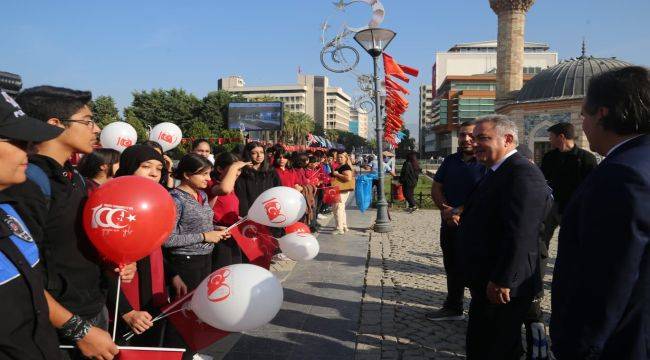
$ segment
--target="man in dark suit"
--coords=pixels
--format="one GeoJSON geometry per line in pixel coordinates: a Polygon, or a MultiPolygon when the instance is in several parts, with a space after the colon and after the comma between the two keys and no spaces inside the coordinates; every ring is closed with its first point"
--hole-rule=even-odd
{"type": "Polygon", "coordinates": [[[470,305],[467,335],[467,359],[519,359],[521,352],[521,328],[534,296],[541,290],[539,235],[548,204],[547,200],[550,193],[543,175],[537,167],[515,151],[518,144],[516,125],[504,115],[489,115],[478,119],[474,132],[476,158],[488,168],[487,176],[479,183],[466,203],[460,222],[459,235],[465,254],[468,283],[472,298],[470,305]]]}
{"type": "Polygon", "coordinates": [[[552,314],[550,327],[553,351],[558,359],[650,359],[650,83],[649,70],[639,67],[627,67],[603,73],[591,79],[582,109],[583,128],[592,150],[606,157],[592,172],[578,188],[564,211],[559,238],[559,245],[552,287],[552,314]]]}

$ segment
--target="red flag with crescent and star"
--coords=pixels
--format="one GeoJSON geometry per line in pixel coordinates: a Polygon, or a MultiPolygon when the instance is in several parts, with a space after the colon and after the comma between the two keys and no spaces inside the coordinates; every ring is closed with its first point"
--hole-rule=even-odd
{"type": "Polygon", "coordinates": [[[230,233],[251,263],[269,269],[270,267],[271,259],[279,247],[275,239],[274,239],[266,226],[248,220],[230,230],[230,233]]]}

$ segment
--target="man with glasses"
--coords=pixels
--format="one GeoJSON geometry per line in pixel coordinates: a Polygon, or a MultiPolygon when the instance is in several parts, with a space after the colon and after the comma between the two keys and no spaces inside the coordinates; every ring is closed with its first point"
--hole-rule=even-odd
{"type": "MultiPolygon", "coordinates": [[[[22,91],[15,100],[29,116],[61,129],[61,134],[53,139],[41,142],[35,146],[36,153],[30,156],[27,174],[30,181],[9,189],[11,196],[28,207],[26,216],[38,224],[33,231],[38,239],[44,239],[39,245],[43,260],[46,288],[58,302],[75,314],[74,320],[80,324],[88,323],[107,330],[108,320],[106,305],[106,281],[116,279],[106,279],[98,256],[82,227],[82,211],[87,195],[84,181],[67,160],[75,153],[87,154],[92,152],[100,130],[93,120],[90,107],[91,93],[49,86],[39,86],[22,91]]],[[[63,343],[78,345],[84,356],[93,356],[110,353],[115,346],[110,339],[102,338],[92,347],[84,347],[77,337],[61,331],[59,335],[63,343]]],[[[124,270],[115,269],[126,282],[134,277],[135,265],[131,264],[124,270]]],[[[63,354],[69,358],[80,358],[81,354],[75,352],[63,354]]]]}

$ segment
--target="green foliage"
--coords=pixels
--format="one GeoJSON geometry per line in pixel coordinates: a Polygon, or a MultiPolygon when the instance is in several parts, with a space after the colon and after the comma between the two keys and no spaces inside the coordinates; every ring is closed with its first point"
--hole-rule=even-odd
{"type": "Polygon", "coordinates": [[[326,136],[331,142],[342,144],[345,148],[347,152],[351,152],[353,149],[357,150],[364,147],[368,147],[369,145],[368,141],[364,138],[348,131],[329,129],[325,130],[326,136]]]}
{"type": "Polygon", "coordinates": [[[173,89],[167,90],[159,89],[148,92],[144,91],[134,92],[132,106],[128,108],[136,117],[142,121],[145,126],[153,126],[162,122],[170,122],[174,123],[180,127],[184,134],[188,131],[193,123],[199,119],[201,105],[201,101],[192,94],[187,93],[182,89],[173,89]]]}
{"type": "Polygon", "coordinates": [[[231,102],[245,102],[246,100],[243,96],[222,90],[211,92],[202,99],[199,112],[201,121],[207,124],[212,132],[215,133],[222,129],[227,128],[227,116],[228,104],[231,102]]]}
{"type": "Polygon", "coordinates": [[[128,107],[124,112],[125,122],[133,126],[136,131],[138,138],[138,142],[142,142],[148,140],[148,136],[149,132],[147,128],[140,119],[137,118],[133,112],[128,107]]]}
{"type": "Polygon", "coordinates": [[[111,96],[99,96],[92,101],[90,105],[91,109],[93,112],[93,117],[100,128],[102,128],[110,123],[121,120],[119,113],[114,100],[111,96]]]}
{"type": "Polygon", "coordinates": [[[309,133],[313,132],[315,127],[313,119],[308,114],[297,112],[286,112],[284,115],[284,122],[283,137],[285,142],[291,144],[302,145],[306,145],[306,138],[309,133]]]}
{"type": "Polygon", "coordinates": [[[402,128],[401,132],[402,132],[406,135],[399,144],[396,150],[396,156],[399,158],[405,158],[406,154],[412,151],[416,151],[415,143],[415,139],[410,136],[410,132],[407,128],[402,128]]]}
{"type": "Polygon", "coordinates": [[[249,102],[275,102],[280,101],[279,99],[274,97],[268,96],[264,95],[266,96],[261,96],[250,99],[249,98],[249,102]]]}

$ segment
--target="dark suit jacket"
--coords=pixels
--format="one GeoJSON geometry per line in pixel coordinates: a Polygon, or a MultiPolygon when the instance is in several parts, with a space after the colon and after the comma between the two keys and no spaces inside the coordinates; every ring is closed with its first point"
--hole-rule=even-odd
{"type": "Polygon", "coordinates": [[[546,210],[548,197],[550,190],[541,171],[520,154],[516,153],[505,160],[497,170],[481,181],[468,200],[461,218],[459,237],[465,257],[468,280],[470,287],[484,292],[489,281],[511,289],[511,296],[533,296],[541,290],[539,234],[546,210]]]}
{"type": "Polygon", "coordinates": [[[552,287],[552,304],[551,331],[553,350],[559,359],[650,359],[650,135],[645,135],[627,142],[613,151],[585,180],[577,190],[564,212],[559,239],[558,256],[556,261],[552,287]]]}

